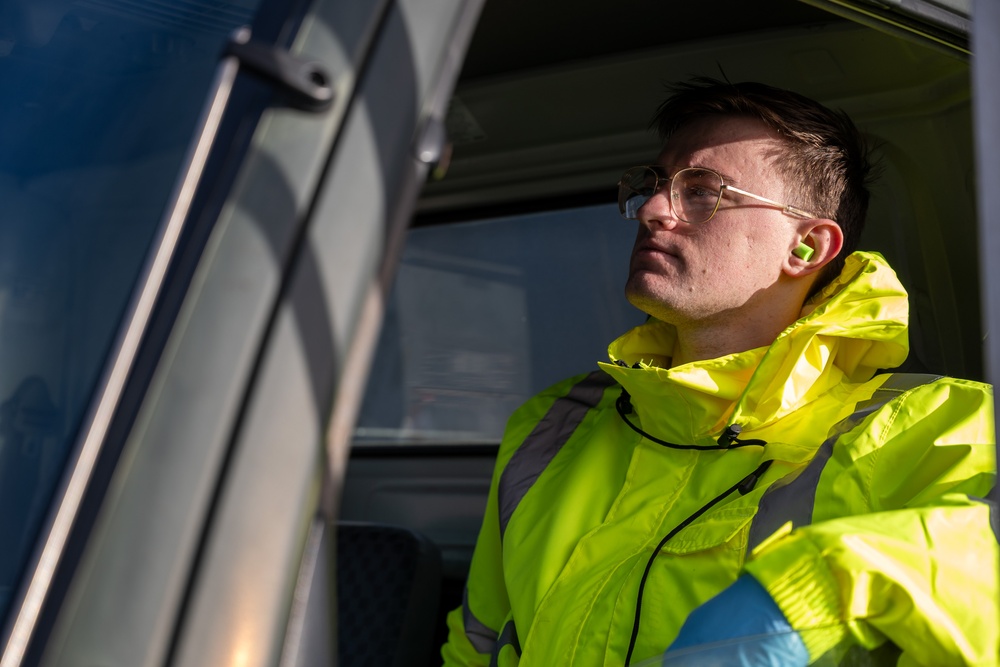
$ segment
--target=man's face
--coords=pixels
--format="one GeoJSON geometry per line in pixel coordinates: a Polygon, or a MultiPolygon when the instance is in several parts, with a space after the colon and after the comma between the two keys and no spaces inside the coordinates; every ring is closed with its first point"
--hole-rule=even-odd
{"type": "MultiPolygon", "coordinates": [[[[626,294],[631,304],[661,320],[681,326],[716,321],[752,313],[755,303],[765,298],[764,290],[779,281],[790,247],[794,247],[795,228],[790,218],[778,209],[725,190],[717,214],[707,222],[692,225],[673,217],[665,187],[638,210],[639,228],[631,259],[626,294]]],[[[726,183],[780,202],[787,203],[784,182],[773,165],[782,148],[779,138],[758,120],[735,117],[707,117],[684,126],[673,135],[657,159],[668,175],[686,167],[705,167],[722,174],[726,183]]]]}

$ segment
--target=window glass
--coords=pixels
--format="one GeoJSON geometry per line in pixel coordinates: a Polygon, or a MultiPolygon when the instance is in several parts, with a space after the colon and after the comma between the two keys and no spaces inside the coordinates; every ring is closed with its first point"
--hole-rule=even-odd
{"type": "Polygon", "coordinates": [[[597,361],[607,360],[607,345],[620,334],[643,321],[644,315],[629,305],[622,295],[636,223],[622,220],[614,203],[411,230],[399,269],[356,431],[356,443],[498,443],[509,414],[527,398],[561,379],[595,369],[597,361]]]}
{"type": "Polygon", "coordinates": [[[115,0],[0,0],[0,77],[4,91],[0,103],[0,461],[0,619],[36,539],[66,459],[112,345],[192,137],[224,43],[234,29],[249,22],[257,0],[166,0],[150,3],[115,0]]]}

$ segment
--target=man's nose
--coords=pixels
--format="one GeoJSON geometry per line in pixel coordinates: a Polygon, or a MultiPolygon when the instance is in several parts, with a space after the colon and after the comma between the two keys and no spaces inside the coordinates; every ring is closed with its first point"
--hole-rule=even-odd
{"type": "Polygon", "coordinates": [[[656,192],[640,206],[637,212],[637,219],[645,226],[651,229],[655,228],[672,229],[676,227],[679,221],[674,215],[670,202],[669,193],[661,189],[656,192]]]}

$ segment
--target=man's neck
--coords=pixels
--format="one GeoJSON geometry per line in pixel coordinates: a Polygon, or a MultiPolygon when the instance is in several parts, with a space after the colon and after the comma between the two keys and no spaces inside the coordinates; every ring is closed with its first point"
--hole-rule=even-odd
{"type": "Polygon", "coordinates": [[[700,331],[686,335],[679,329],[671,363],[673,367],[689,363],[716,358],[770,345],[775,339],[780,331],[772,335],[764,335],[757,337],[752,337],[742,333],[735,335],[725,335],[732,332],[718,331],[700,331]]]}
{"type": "Polygon", "coordinates": [[[770,345],[789,326],[798,318],[801,309],[788,307],[780,311],[773,309],[757,309],[735,315],[730,314],[707,321],[675,323],[677,334],[672,359],[672,366],[716,358],[770,345]]]}

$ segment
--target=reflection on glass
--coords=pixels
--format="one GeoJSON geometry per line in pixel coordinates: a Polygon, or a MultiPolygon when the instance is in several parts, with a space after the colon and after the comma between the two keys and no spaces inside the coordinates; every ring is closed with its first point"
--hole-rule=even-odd
{"type": "Polygon", "coordinates": [[[212,79],[219,54],[230,32],[249,22],[257,0],[165,0],[151,4],[120,0],[0,0],[0,151],[0,546],[0,619],[17,586],[101,372],[181,166],[212,79]]]}
{"type": "Polygon", "coordinates": [[[354,440],[359,443],[497,443],[510,413],[533,394],[564,378],[596,369],[596,362],[607,359],[607,345],[623,332],[640,323],[644,316],[625,301],[623,290],[636,225],[622,222],[614,204],[610,204],[411,230],[391,298],[354,440]]]}

